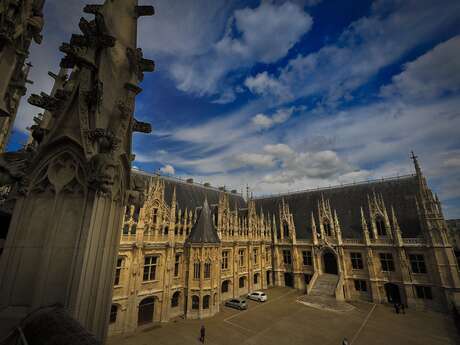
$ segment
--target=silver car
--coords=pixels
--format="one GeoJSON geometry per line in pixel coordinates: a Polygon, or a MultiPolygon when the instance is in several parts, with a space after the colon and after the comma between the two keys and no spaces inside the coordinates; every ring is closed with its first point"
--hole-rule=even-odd
{"type": "Polygon", "coordinates": [[[228,300],[225,302],[225,306],[232,307],[241,310],[245,310],[247,309],[247,305],[245,299],[235,298],[233,299],[228,300]]]}

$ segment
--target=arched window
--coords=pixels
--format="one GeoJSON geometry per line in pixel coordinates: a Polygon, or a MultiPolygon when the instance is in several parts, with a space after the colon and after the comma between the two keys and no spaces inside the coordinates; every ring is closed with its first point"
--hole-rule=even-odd
{"type": "Polygon", "coordinates": [[[194,263],[194,279],[200,279],[200,261],[199,263],[198,261],[194,263]]]}
{"type": "Polygon", "coordinates": [[[125,224],[123,228],[123,235],[128,235],[129,233],[129,225],[127,224],[125,224]]]}
{"type": "Polygon", "coordinates": [[[289,238],[289,227],[287,223],[288,222],[283,222],[283,234],[284,238],[289,238]]]}
{"type": "Polygon", "coordinates": [[[125,220],[129,220],[129,219],[131,215],[131,207],[129,206],[127,206],[125,210],[125,220]]]}
{"type": "Polygon", "coordinates": [[[165,226],[164,229],[164,235],[168,235],[169,231],[169,226],[165,226]]]}
{"type": "Polygon", "coordinates": [[[227,293],[229,290],[229,285],[230,281],[229,280],[225,280],[222,284],[221,288],[221,292],[223,293],[227,293]]]}
{"type": "Polygon", "coordinates": [[[158,209],[156,208],[154,208],[152,212],[152,220],[153,224],[156,224],[158,219],[158,209]]]}
{"type": "Polygon", "coordinates": [[[239,280],[239,288],[244,288],[245,286],[245,277],[240,277],[239,280]]]}
{"type": "Polygon", "coordinates": [[[139,218],[140,211],[140,207],[138,205],[136,208],[135,206],[133,217],[134,221],[136,221],[137,222],[139,218]]]}
{"type": "Polygon", "coordinates": [[[179,305],[180,293],[181,292],[177,291],[173,294],[171,301],[171,307],[177,307],[179,305]]]}
{"type": "Polygon", "coordinates": [[[199,297],[195,295],[193,296],[192,297],[192,309],[194,310],[198,310],[199,308],[199,297]]]}
{"type": "Polygon", "coordinates": [[[204,277],[205,279],[209,279],[211,276],[211,264],[210,262],[206,262],[204,266],[204,277]]]}
{"type": "Polygon", "coordinates": [[[377,216],[376,218],[376,222],[377,234],[380,236],[385,236],[387,235],[385,223],[381,216],[377,216]]]}
{"type": "Polygon", "coordinates": [[[329,221],[327,220],[325,220],[323,224],[324,230],[326,236],[332,236],[331,225],[329,221]]]}
{"type": "Polygon", "coordinates": [[[203,309],[209,309],[210,295],[207,295],[203,297],[203,309]]]}
{"type": "Polygon", "coordinates": [[[110,321],[108,322],[112,323],[115,323],[117,318],[118,307],[116,305],[112,305],[111,307],[110,316],[110,321]]]}

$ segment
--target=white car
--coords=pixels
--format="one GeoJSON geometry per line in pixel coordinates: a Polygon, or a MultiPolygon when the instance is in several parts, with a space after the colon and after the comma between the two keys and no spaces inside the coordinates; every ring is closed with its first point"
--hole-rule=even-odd
{"type": "Polygon", "coordinates": [[[250,299],[255,300],[261,302],[265,302],[267,299],[267,295],[263,292],[259,291],[255,291],[249,294],[248,294],[247,298],[250,299]]]}

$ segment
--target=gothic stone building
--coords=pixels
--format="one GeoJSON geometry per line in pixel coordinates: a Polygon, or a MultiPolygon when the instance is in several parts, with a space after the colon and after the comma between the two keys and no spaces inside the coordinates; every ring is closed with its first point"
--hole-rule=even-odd
{"type": "Polygon", "coordinates": [[[216,314],[225,300],[272,286],[287,286],[309,293],[331,295],[340,300],[362,300],[378,303],[403,303],[412,308],[431,308],[437,310],[446,310],[454,303],[459,304],[458,293],[460,289],[459,270],[447,234],[447,228],[438,198],[432,194],[414,156],[416,171],[414,175],[262,198],[243,198],[240,194],[195,183],[137,172],[147,183],[143,208],[127,207],[123,227],[115,277],[109,332],[113,334],[130,332],[145,324],[168,321],[177,317],[204,318],[216,314]]]}

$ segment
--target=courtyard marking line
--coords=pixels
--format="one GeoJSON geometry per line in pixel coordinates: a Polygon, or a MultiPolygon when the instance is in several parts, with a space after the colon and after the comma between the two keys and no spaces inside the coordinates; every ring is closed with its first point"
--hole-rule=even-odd
{"type": "Polygon", "coordinates": [[[352,339],[350,343],[350,345],[352,345],[358,337],[360,333],[365,326],[369,319],[371,315],[375,309],[377,305],[375,303],[372,308],[366,317],[361,326],[355,334],[352,339]]]}
{"type": "Polygon", "coordinates": [[[255,308],[248,309],[242,312],[240,312],[228,317],[222,321],[227,322],[231,319],[239,316],[242,314],[256,309],[271,303],[286,296],[295,292],[297,291],[295,290],[293,290],[274,299],[267,302],[262,303],[254,307],[255,308]]]}

